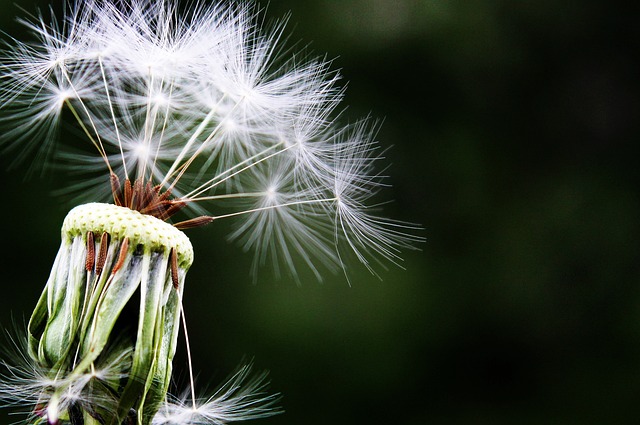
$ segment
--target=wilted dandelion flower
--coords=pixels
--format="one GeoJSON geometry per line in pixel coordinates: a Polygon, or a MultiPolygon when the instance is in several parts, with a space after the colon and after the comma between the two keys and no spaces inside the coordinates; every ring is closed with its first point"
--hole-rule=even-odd
{"type": "Polygon", "coordinates": [[[264,375],[251,379],[246,366],[209,399],[196,399],[192,384],[186,399],[167,395],[181,317],[185,275],[193,260],[192,246],[182,230],[229,219],[231,237],[255,253],[254,270],[269,261],[277,271],[296,275],[301,262],[321,280],[323,270],[344,271],[346,256],[354,256],[375,274],[375,262],[398,262],[400,250],[421,239],[411,234],[413,226],[374,215],[370,200],[385,183],[374,167],[380,155],[373,135],[376,126],[365,121],[342,127],[333,119],[343,91],[336,84],[339,77],[325,61],[292,56],[282,45],[283,21],[264,30],[259,11],[250,3],[211,5],[196,3],[182,14],[174,1],[133,0],[77,1],[59,22],[41,17],[24,22],[36,38],[34,42],[9,41],[0,64],[0,99],[6,128],[4,147],[24,157],[32,154],[64,163],[70,170],[86,174],[73,188],[94,202],[74,207],[63,223],[61,245],[48,281],[29,322],[27,340],[19,362],[6,363],[0,398],[26,412],[28,424],[218,424],[276,414],[275,396],[266,393],[264,375]],[[63,116],[73,117],[90,150],[57,145],[56,132],[63,116]],[[128,333],[122,321],[124,309],[133,305],[138,312],[137,326],[128,333]]]}

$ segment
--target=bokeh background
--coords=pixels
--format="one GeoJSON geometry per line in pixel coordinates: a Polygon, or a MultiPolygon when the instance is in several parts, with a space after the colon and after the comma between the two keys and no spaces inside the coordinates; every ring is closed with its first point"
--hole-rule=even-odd
{"type": "MultiPolygon", "coordinates": [[[[270,0],[266,15],[275,18],[291,12],[292,39],[331,59],[348,82],[345,118],[353,121],[368,114],[385,119],[378,138],[386,148],[394,187],[385,194],[396,201],[388,206],[390,216],[423,224],[427,241],[420,252],[405,253],[405,270],[390,267],[381,281],[357,271],[350,288],[341,276],[301,283],[264,277],[255,285],[249,276],[250,256],[225,240],[225,229],[214,225],[188,233],[196,249],[196,262],[189,274],[185,300],[199,382],[215,388],[243,359],[253,359],[257,369],[270,369],[273,390],[282,393],[286,413],[260,422],[266,425],[292,424],[321,425],[385,423],[404,425],[451,424],[637,424],[640,396],[640,213],[638,152],[640,105],[638,81],[639,28],[636,14],[613,1],[417,0],[270,0]]],[[[0,175],[4,207],[0,209],[3,236],[0,246],[0,324],[6,328],[26,320],[46,280],[59,243],[59,226],[72,205],[52,192],[71,183],[64,169],[25,180],[25,165],[8,170],[12,158],[3,153],[0,175]]],[[[13,36],[23,36],[14,19],[46,2],[0,0],[0,28],[13,36]]],[[[175,369],[184,371],[184,353],[179,353],[175,369]]],[[[9,423],[16,418],[0,417],[0,423],[9,423]]]]}

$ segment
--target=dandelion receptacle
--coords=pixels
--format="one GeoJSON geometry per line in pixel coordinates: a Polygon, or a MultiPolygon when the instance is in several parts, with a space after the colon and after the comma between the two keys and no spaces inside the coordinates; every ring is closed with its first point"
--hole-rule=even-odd
{"type": "Polygon", "coordinates": [[[72,209],[63,223],[60,248],[43,291],[30,318],[26,336],[10,337],[17,355],[5,361],[0,384],[0,402],[25,414],[25,424],[219,424],[279,414],[278,395],[267,392],[265,374],[251,375],[249,365],[241,368],[210,397],[197,397],[190,365],[190,387],[183,399],[169,394],[177,337],[181,329],[187,337],[182,299],[186,273],[195,256],[185,231],[196,226],[229,224],[230,238],[254,253],[253,274],[257,277],[260,266],[270,263],[277,274],[300,280],[298,270],[303,266],[320,281],[326,273],[346,273],[345,263],[355,260],[375,274],[385,262],[399,263],[400,251],[421,240],[414,225],[382,217],[372,199],[385,184],[385,177],[375,169],[381,155],[374,136],[377,125],[366,119],[343,126],[337,120],[343,89],[338,85],[339,77],[326,60],[294,52],[284,44],[285,20],[264,27],[262,13],[254,3],[192,4],[184,11],[173,1],[132,0],[88,1],[70,3],[61,17],[39,15],[22,21],[34,36],[29,41],[7,40],[0,59],[0,111],[5,130],[1,148],[21,158],[39,158],[43,164],[57,164],[77,176],[69,190],[86,202],[72,209]],[[82,146],[67,146],[57,138],[62,119],[69,119],[86,141],[82,146]]]}

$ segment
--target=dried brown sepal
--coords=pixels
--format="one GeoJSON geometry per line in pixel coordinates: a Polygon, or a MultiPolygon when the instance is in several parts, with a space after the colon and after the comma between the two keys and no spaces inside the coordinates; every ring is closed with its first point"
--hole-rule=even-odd
{"type": "Polygon", "coordinates": [[[120,206],[124,205],[121,196],[121,186],[120,181],[117,175],[112,172],[110,175],[110,180],[112,193],[114,200],[115,205],[120,206]]]}
{"type": "Polygon", "coordinates": [[[172,205],[172,201],[163,200],[165,201],[159,201],[152,204],[139,211],[143,214],[151,215],[155,217],[160,219],[165,220],[166,214],[167,209],[172,205]]]}
{"type": "Polygon", "coordinates": [[[96,275],[99,276],[102,272],[104,268],[106,262],[109,242],[109,233],[104,232],[101,236],[99,249],[96,264],[96,275]]]}
{"type": "Polygon", "coordinates": [[[170,252],[170,269],[171,277],[173,285],[176,290],[179,288],[179,282],[177,253],[175,249],[176,248],[172,248],[170,252]]]}
{"type": "Polygon", "coordinates": [[[144,199],[143,188],[144,186],[141,179],[138,179],[134,181],[133,185],[132,198],[130,203],[131,209],[140,211],[139,210],[142,205],[143,197],[144,199]]]}
{"type": "Polygon", "coordinates": [[[129,245],[129,238],[125,237],[121,245],[119,253],[118,258],[112,270],[112,275],[114,275],[121,269],[124,264],[129,245]]]}
{"type": "Polygon", "coordinates": [[[183,201],[179,199],[175,199],[175,200],[168,201],[170,204],[169,208],[166,209],[165,213],[167,216],[167,218],[162,218],[165,220],[174,215],[178,212],[180,211],[187,206],[187,202],[183,201]]]}
{"type": "Polygon", "coordinates": [[[160,193],[161,189],[161,186],[157,185],[155,186],[154,187],[154,191],[159,194],[159,201],[163,201],[167,200],[171,196],[172,190],[172,188],[167,189],[164,193],[160,193]]]}
{"type": "Polygon", "coordinates": [[[95,262],[95,241],[93,232],[89,231],[87,234],[87,255],[85,264],[85,268],[88,273],[93,270],[95,262]]]}
{"type": "Polygon", "coordinates": [[[157,193],[154,192],[151,183],[147,182],[141,194],[140,201],[140,206],[139,211],[145,208],[149,205],[153,203],[156,198],[157,200],[157,193]]]}
{"type": "Polygon", "coordinates": [[[174,225],[177,229],[182,230],[198,227],[204,226],[210,223],[216,219],[210,216],[200,216],[195,218],[176,223],[174,225]]]}
{"type": "Polygon", "coordinates": [[[154,185],[149,181],[145,182],[141,179],[137,179],[133,183],[127,178],[122,187],[117,176],[113,173],[111,176],[111,185],[115,204],[119,206],[123,206],[133,210],[138,211],[143,214],[150,215],[161,220],[165,221],[169,219],[188,205],[189,201],[178,198],[171,199],[171,187],[163,192],[160,185],[154,185]]]}
{"type": "Polygon", "coordinates": [[[124,202],[123,206],[131,208],[132,204],[132,201],[133,193],[131,181],[128,179],[125,180],[124,191],[124,202]]]}

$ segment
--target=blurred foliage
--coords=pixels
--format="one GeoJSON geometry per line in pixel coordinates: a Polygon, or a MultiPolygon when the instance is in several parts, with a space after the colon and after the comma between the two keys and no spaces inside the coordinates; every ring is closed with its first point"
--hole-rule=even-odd
{"type": "MultiPolygon", "coordinates": [[[[640,106],[637,56],[640,38],[637,16],[611,1],[417,0],[270,0],[266,14],[275,18],[291,11],[292,40],[334,60],[348,83],[345,118],[352,121],[366,114],[385,119],[378,138],[387,146],[394,188],[386,193],[397,201],[387,208],[394,217],[422,223],[428,240],[422,252],[406,253],[406,270],[390,269],[381,282],[363,273],[357,276],[350,288],[339,275],[322,283],[260,280],[255,286],[247,274],[251,258],[226,242],[224,229],[212,226],[190,232],[197,258],[188,278],[186,309],[200,384],[220,382],[245,356],[270,369],[274,390],[283,392],[286,413],[260,423],[305,425],[388,423],[407,425],[438,424],[635,424],[640,385],[640,264],[638,260],[640,168],[637,164],[640,106]]],[[[4,296],[0,297],[0,322],[8,327],[29,314],[46,279],[59,242],[58,230],[69,206],[50,193],[70,183],[63,170],[23,182],[24,165],[1,174],[6,206],[0,213],[5,227],[0,259],[4,296]]],[[[24,13],[2,0],[1,28],[11,35],[21,35],[12,17],[24,13]]],[[[39,1],[29,0],[17,3],[31,12],[39,1]]],[[[185,371],[180,355],[175,369],[185,371]]],[[[3,170],[12,160],[3,155],[3,170]]]]}

